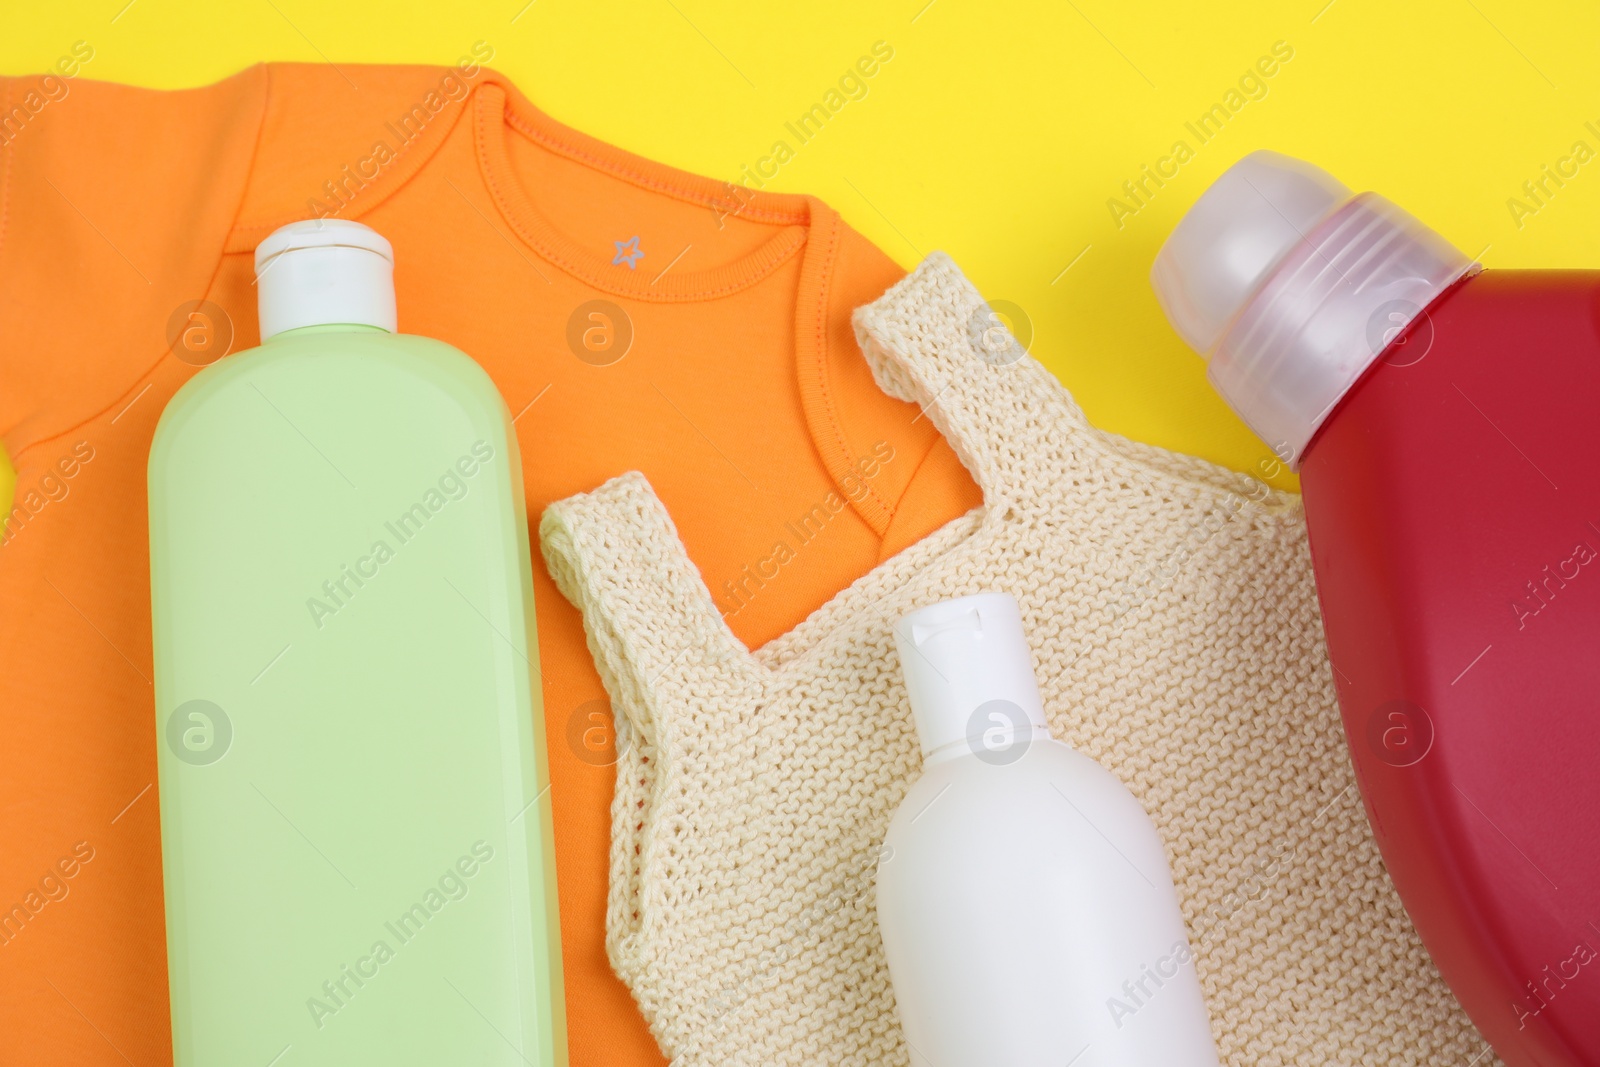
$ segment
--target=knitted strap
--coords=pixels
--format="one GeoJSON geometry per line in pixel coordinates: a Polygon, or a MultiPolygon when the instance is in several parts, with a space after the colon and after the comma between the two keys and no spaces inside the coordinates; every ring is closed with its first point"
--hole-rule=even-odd
{"type": "MultiPolygon", "coordinates": [[[[590,648],[614,704],[645,745],[666,743],[676,700],[659,690],[667,678],[681,687],[748,685],[759,688],[767,674],[727,627],[664,508],[642,474],[632,472],[593,490],[550,505],[540,527],[542,551],[559,588],[584,614],[590,648]]],[[[1053,375],[1024,351],[947,254],[934,253],[880,299],[854,312],[856,334],[879,386],[891,395],[920,404],[975,478],[989,506],[1016,498],[1012,488],[1081,469],[1096,433],[1053,375]]]]}
{"type": "Polygon", "coordinates": [[[670,517],[642,474],[634,471],[608,481],[594,491],[561,500],[547,507],[540,524],[541,548],[551,575],[565,596],[583,612],[590,650],[616,707],[627,712],[642,741],[653,746],[667,743],[672,718],[660,712],[694,695],[670,688],[695,685],[701,679],[722,686],[754,679],[758,669],[743,644],[728,630],[694,564],[689,560],[670,517]]]}
{"type": "MultiPolygon", "coordinates": [[[[644,917],[659,907],[650,899],[663,880],[647,876],[658,865],[659,812],[692,739],[683,709],[697,707],[714,693],[739,702],[756,703],[761,669],[723,621],[665,509],[642,474],[631,471],[595,489],[548,506],[540,522],[540,547],[555,583],[583,615],[588,645],[619,720],[633,734],[628,745],[619,744],[616,787],[612,807],[612,842],[607,911],[607,952],[618,975],[636,987],[647,934],[644,917]]],[[[647,1018],[655,1017],[657,1005],[640,1001],[647,1018]]]]}
{"type": "Polygon", "coordinates": [[[853,321],[858,340],[879,385],[887,394],[920,405],[971,473],[990,505],[1014,498],[1010,488],[1042,472],[1063,474],[1079,466],[1083,432],[1092,430],[1082,412],[1051,373],[1028,354],[991,307],[945,253],[935,252],[878,300],[855,311],[853,321]]]}
{"type": "MultiPolygon", "coordinates": [[[[617,715],[633,735],[618,759],[607,924],[607,951],[614,969],[634,991],[649,1021],[664,1007],[649,1000],[652,941],[646,917],[661,914],[662,902],[652,898],[671,889],[660,865],[673,863],[674,827],[661,821],[674,790],[683,788],[682,769],[698,757],[695,715],[703,707],[759,707],[773,676],[729,631],[665,509],[642,474],[630,473],[546,508],[540,527],[541,549],[558,588],[583,613],[588,644],[617,715]]],[[[1026,496],[1026,486],[1078,463],[1092,431],[1054,376],[1025,354],[949,258],[936,253],[875,303],[855,312],[856,331],[879,385],[892,395],[920,403],[972,473],[990,507],[1026,496]]]]}

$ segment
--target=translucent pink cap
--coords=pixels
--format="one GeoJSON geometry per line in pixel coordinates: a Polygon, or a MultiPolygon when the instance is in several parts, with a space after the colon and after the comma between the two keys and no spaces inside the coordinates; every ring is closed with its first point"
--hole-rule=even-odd
{"type": "Polygon", "coordinates": [[[1283,459],[1296,468],[1308,442],[1335,405],[1393,339],[1443,291],[1478,266],[1419,221],[1375,193],[1357,195],[1318,167],[1274,152],[1258,151],[1241,159],[1206,190],[1174,230],[1158,254],[1150,276],[1158,300],[1178,335],[1209,360],[1208,379],[1235,411],[1283,459]]]}

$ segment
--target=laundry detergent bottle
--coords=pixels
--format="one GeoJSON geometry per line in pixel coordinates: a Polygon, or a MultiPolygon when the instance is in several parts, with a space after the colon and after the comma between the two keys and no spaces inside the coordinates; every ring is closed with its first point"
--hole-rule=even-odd
{"type": "Polygon", "coordinates": [[[158,773],[174,1059],[176,1066],[459,1063],[555,1067],[566,1062],[549,796],[541,719],[528,538],[517,444],[499,392],[473,360],[438,340],[397,334],[392,249],[384,237],[353,221],[295,223],[269,236],[256,251],[262,345],[206,366],[178,391],[161,416],[148,463],[158,773]]]}
{"type": "Polygon", "coordinates": [[[1062,1067],[1073,1064],[1101,1067],[1217,1067],[1218,1059],[1192,952],[1162,842],[1141,804],[1107,769],[1049,735],[1017,602],[1008,594],[986,593],[943,602],[907,615],[894,627],[897,647],[925,766],[892,818],[880,855],[876,884],[879,925],[911,1064],[917,1067],[1062,1067]]]}
{"type": "Polygon", "coordinates": [[[1600,1065],[1600,367],[1600,271],[1486,271],[1397,206],[1372,192],[1356,195],[1316,167],[1271,152],[1256,152],[1226,171],[1183,218],[1157,257],[1151,280],[1176,332],[1209,360],[1209,380],[1232,407],[1299,474],[1327,643],[1352,760],[1385,864],[1430,955],[1486,1039],[1510,1067],[1600,1065]]]}

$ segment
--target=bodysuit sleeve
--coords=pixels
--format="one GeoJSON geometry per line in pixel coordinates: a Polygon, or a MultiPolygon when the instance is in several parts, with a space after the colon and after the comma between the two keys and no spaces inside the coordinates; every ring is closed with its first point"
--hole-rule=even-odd
{"type": "Polygon", "coordinates": [[[72,78],[54,74],[0,79],[0,439],[18,472],[29,470],[30,450],[109,408],[168,352],[169,321],[182,304],[205,296],[245,189],[269,86],[266,68],[256,67],[204,89],[163,92],[93,81],[93,48],[82,44],[72,78]]]}

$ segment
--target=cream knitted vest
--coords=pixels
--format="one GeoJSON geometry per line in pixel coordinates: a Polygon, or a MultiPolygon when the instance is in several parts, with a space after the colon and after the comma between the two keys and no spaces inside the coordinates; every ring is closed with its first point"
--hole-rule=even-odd
{"type": "MultiPolygon", "coordinates": [[[[1116,772],[1154,817],[1167,847],[1224,1064],[1236,1065],[1495,1063],[1427,957],[1382,866],[1353,783],[1320,630],[1299,500],[1240,474],[1094,430],[1056,379],[992,323],[980,296],[949,259],[938,253],[856,317],[857,334],[882,388],[923,406],[977,480],[986,504],[877,567],[784,637],[751,653],[729,631],[645,478],[633,473],[548,508],[541,524],[543,553],[559,587],[583,611],[590,648],[631,743],[617,765],[607,950],[665,1053],[678,1065],[925,1064],[902,1040],[873,910],[876,849],[921,760],[890,631],[898,615],[941,599],[988,590],[1009,591],[1020,601],[1053,734],[1116,772]]],[[[1028,921],[999,909],[995,922],[1028,921]]]]}

